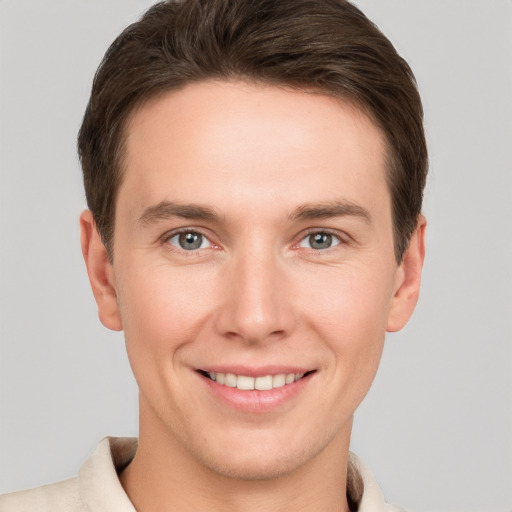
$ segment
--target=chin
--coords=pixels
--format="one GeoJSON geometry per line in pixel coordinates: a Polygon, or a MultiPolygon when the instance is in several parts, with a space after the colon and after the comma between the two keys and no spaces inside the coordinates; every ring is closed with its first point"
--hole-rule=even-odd
{"type": "Polygon", "coordinates": [[[263,458],[261,455],[258,457],[247,457],[247,460],[242,460],[238,457],[234,460],[229,460],[225,459],[221,461],[217,460],[209,459],[201,461],[208,469],[221,476],[232,479],[251,481],[260,480],[270,480],[285,476],[293,472],[301,466],[305,461],[306,457],[294,456],[283,457],[276,456],[263,458]]]}
{"type": "Polygon", "coordinates": [[[276,479],[290,474],[302,467],[317,456],[325,447],[328,443],[323,443],[321,439],[317,439],[317,444],[299,443],[291,444],[271,442],[266,443],[261,439],[257,441],[253,438],[251,444],[243,443],[219,443],[210,450],[204,449],[194,454],[195,458],[205,467],[216,474],[227,478],[250,481],[276,479]]]}

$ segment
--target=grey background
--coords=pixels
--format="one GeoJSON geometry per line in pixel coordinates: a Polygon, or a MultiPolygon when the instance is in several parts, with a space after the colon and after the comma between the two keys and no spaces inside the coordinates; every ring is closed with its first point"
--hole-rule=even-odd
{"type": "MultiPolygon", "coordinates": [[[[432,166],[424,209],[428,218],[428,248],[422,295],[415,316],[403,332],[389,336],[377,380],[356,416],[352,447],[372,468],[388,499],[411,511],[468,512],[512,511],[512,154],[512,1],[503,0],[384,0],[361,0],[356,3],[381,27],[414,69],[423,95],[432,166]]],[[[70,477],[104,434],[137,435],[137,391],[126,358],[121,334],[109,332],[99,324],[79,248],[78,215],[85,205],[74,142],[96,67],[111,40],[150,4],[147,0],[2,0],[0,8],[0,493],[70,477]]]]}

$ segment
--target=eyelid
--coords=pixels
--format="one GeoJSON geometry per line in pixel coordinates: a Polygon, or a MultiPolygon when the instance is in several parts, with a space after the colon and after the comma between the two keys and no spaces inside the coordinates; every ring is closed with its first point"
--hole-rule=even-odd
{"type": "Polygon", "coordinates": [[[216,244],[212,239],[212,236],[204,229],[196,227],[185,226],[170,230],[161,235],[158,240],[161,244],[165,245],[170,246],[175,250],[187,253],[192,253],[207,249],[218,248],[220,244],[216,244]],[[201,235],[208,240],[210,246],[206,248],[188,251],[168,242],[176,236],[183,233],[196,233],[201,235]]]}
{"type": "MultiPolygon", "coordinates": [[[[166,232],[158,238],[159,243],[169,246],[170,244],[175,249],[190,254],[201,250],[214,248],[215,249],[221,248],[220,244],[217,243],[212,240],[212,236],[207,229],[198,227],[184,226],[178,228],[172,229],[166,232]],[[196,233],[201,235],[209,241],[210,245],[209,247],[192,251],[187,251],[169,243],[169,240],[182,233],[196,233]]],[[[317,227],[319,228],[309,228],[302,232],[297,236],[296,241],[292,243],[292,248],[296,249],[300,248],[300,244],[305,238],[318,233],[323,233],[328,234],[336,238],[339,242],[339,243],[331,247],[320,252],[325,252],[342,244],[347,244],[351,239],[350,235],[344,232],[328,228],[317,227]]],[[[311,248],[312,251],[319,252],[318,249],[311,248]]]]}
{"type": "Polygon", "coordinates": [[[293,248],[301,248],[301,244],[303,240],[312,235],[320,233],[328,234],[337,239],[340,242],[333,246],[323,250],[321,250],[310,248],[309,249],[316,252],[325,252],[338,246],[344,244],[348,243],[350,236],[345,233],[335,230],[328,228],[309,228],[301,233],[297,238],[299,239],[293,244],[293,248]]]}
{"type": "Polygon", "coordinates": [[[181,242],[182,242],[181,238],[184,233],[178,233],[168,238],[167,242],[174,247],[180,250],[185,250],[191,252],[197,251],[211,247],[211,241],[207,237],[200,233],[189,231],[191,232],[185,232],[185,235],[189,235],[192,234],[197,241],[201,241],[198,247],[187,249],[181,246],[181,242]]]}

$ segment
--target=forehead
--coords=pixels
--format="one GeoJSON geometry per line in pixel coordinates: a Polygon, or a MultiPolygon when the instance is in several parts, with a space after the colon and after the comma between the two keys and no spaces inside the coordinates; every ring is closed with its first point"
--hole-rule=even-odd
{"type": "Polygon", "coordinates": [[[362,111],[348,103],[316,93],[296,91],[274,86],[250,84],[245,82],[212,82],[192,84],[150,100],[134,112],[127,124],[124,160],[124,177],[121,189],[137,191],[131,198],[134,208],[169,199],[187,201],[193,196],[195,202],[221,203],[229,190],[230,201],[236,197],[241,205],[247,200],[257,200],[260,195],[261,205],[273,199],[285,202],[283,195],[291,202],[323,201],[336,198],[320,197],[330,190],[339,195],[350,193],[357,202],[371,202],[373,193],[388,194],[385,177],[385,143],[383,134],[362,111]]]}

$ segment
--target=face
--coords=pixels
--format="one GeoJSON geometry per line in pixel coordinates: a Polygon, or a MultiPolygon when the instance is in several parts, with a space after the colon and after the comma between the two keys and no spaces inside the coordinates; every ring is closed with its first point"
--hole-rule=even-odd
{"type": "Polygon", "coordinates": [[[238,82],[202,82],[154,99],[135,112],[127,127],[124,177],[117,200],[113,266],[107,260],[90,221],[83,219],[86,258],[102,321],[112,329],[124,329],[129,358],[140,389],[141,432],[159,432],[201,465],[220,474],[249,478],[279,476],[348,445],[352,416],[374,378],[381,355],[386,330],[397,330],[407,321],[416,300],[422,256],[422,228],[415,235],[401,267],[395,261],[390,197],[385,179],[385,141],[379,129],[358,109],[322,95],[238,82]]]}

